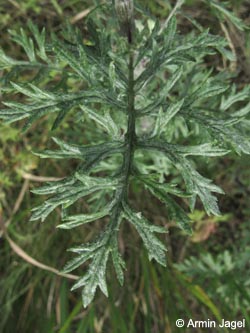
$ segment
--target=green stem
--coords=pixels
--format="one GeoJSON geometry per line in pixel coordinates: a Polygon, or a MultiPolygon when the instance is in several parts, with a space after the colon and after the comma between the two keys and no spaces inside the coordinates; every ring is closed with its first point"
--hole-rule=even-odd
{"type": "Polygon", "coordinates": [[[132,172],[132,167],[134,154],[136,137],[135,126],[135,111],[134,102],[135,98],[134,87],[134,66],[133,53],[131,49],[131,44],[129,47],[129,68],[128,66],[129,74],[128,80],[127,99],[128,103],[127,110],[128,115],[127,130],[126,136],[125,141],[126,139],[127,150],[125,151],[123,164],[124,178],[124,184],[123,197],[126,201],[127,197],[129,178],[132,172]]]}
{"type": "Polygon", "coordinates": [[[134,25],[133,10],[133,0],[115,0],[114,2],[116,15],[118,19],[120,26],[121,30],[125,35],[127,39],[128,50],[129,58],[128,70],[127,93],[127,132],[125,136],[125,144],[126,148],[123,155],[123,162],[121,170],[122,174],[122,183],[120,187],[116,192],[116,197],[120,198],[117,200],[119,209],[122,209],[121,204],[123,200],[127,201],[128,196],[128,192],[129,178],[132,172],[132,169],[134,154],[136,140],[135,123],[136,118],[135,113],[135,108],[134,104],[135,98],[135,92],[134,87],[135,83],[134,76],[134,67],[133,44],[133,29],[134,25]]]}
{"type": "Polygon", "coordinates": [[[127,112],[128,116],[127,123],[127,132],[125,136],[125,149],[123,155],[123,162],[121,170],[122,170],[122,182],[121,186],[117,189],[116,194],[117,209],[118,215],[122,209],[122,204],[121,206],[123,200],[127,201],[128,196],[128,192],[129,178],[132,173],[132,170],[134,155],[136,141],[135,122],[136,119],[134,102],[135,98],[134,85],[134,62],[132,48],[130,43],[129,46],[129,62],[128,69],[129,73],[128,77],[127,96],[127,112]]]}

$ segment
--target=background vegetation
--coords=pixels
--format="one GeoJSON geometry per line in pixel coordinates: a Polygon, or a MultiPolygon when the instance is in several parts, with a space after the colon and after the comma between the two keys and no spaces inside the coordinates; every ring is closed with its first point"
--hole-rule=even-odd
{"type": "MultiPolygon", "coordinates": [[[[127,226],[123,233],[125,237],[120,245],[127,264],[124,287],[120,288],[111,271],[109,278],[109,300],[99,292],[94,303],[83,311],[79,292],[70,293],[72,280],[61,276],[53,268],[62,268],[70,256],[64,253],[66,247],[92,238],[93,226],[68,233],[55,228],[61,218],[55,214],[43,224],[39,222],[28,222],[31,209],[41,199],[32,195],[29,190],[55,176],[64,177],[68,166],[54,161],[41,161],[30,152],[33,147],[44,149],[51,135],[49,124],[42,119],[25,135],[21,135],[17,125],[9,126],[0,123],[0,220],[1,224],[0,253],[0,332],[64,333],[105,332],[154,333],[189,332],[174,326],[177,318],[200,320],[224,318],[230,320],[245,318],[250,328],[250,235],[249,222],[250,210],[248,202],[250,190],[249,156],[231,156],[213,160],[200,166],[200,171],[212,178],[227,194],[218,198],[223,216],[210,218],[199,208],[192,214],[194,233],[190,238],[166,220],[166,212],[163,206],[135,188],[133,196],[136,206],[147,211],[152,221],[170,227],[165,240],[168,250],[168,269],[149,262],[135,231],[127,226]],[[3,234],[4,224],[8,231],[8,237],[3,234]]],[[[11,43],[8,29],[17,30],[21,27],[25,28],[28,19],[32,19],[39,27],[47,26],[47,30],[58,31],[67,20],[83,29],[86,15],[99,1],[70,0],[66,1],[52,0],[11,0],[0,3],[1,48],[22,59],[23,53],[11,43]]],[[[191,33],[193,28],[189,16],[212,31],[226,37],[235,56],[234,62],[219,58],[207,59],[207,66],[227,70],[239,92],[250,82],[250,30],[239,29],[227,18],[220,17],[204,1],[188,0],[182,8],[183,15],[178,15],[179,29],[185,33],[191,33]]],[[[68,119],[60,129],[62,136],[65,130],[73,143],[77,137],[84,135],[91,141],[91,135],[98,135],[83,123],[76,128],[68,119]]],[[[161,18],[166,18],[175,2],[158,0],[143,2],[153,14],[161,18]]],[[[227,7],[249,26],[250,8],[249,1],[238,1],[230,0],[227,7]]],[[[250,100],[248,91],[243,101],[250,100]]],[[[163,167],[160,158],[159,168],[163,167]]],[[[178,127],[179,132],[186,130],[178,127]]]]}

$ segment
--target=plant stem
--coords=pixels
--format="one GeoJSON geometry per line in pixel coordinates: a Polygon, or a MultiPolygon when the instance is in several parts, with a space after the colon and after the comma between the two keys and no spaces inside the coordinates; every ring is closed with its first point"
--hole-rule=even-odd
{"type": "Polygon", "coordinates": [[[126,200],[127,197],[129,178],[132,172],[132,168],[134,152],[136,136],[135,127],[135,112],[134,101],[135,97],[134,88],[134,68],[133,64],[134,62],[133,58],[133,54],[131,45],[129,45],[129,64],[128,68],[129,72],[127,94],[128,106],[127,110],[128,114],[127,131],[125,140],[127,144],[127,149],[124,155],[123,168],[125,173],[124,182],[124,192],[123,194],[126,200]]]}
{"type": "Polygon", "coordinates": [[[122,182],[121,186],[116,190],[116,195],[119,199],[117,200],[118,204],[117,206],[118,210],[118,215],[122,208],[121,204],[123,200],[127,201],[128,196],[128,192],[129,178],[132,173],[133,160],[136,141],[135,122],[136,119],[134,102],[135,98],[134,85],[134,62],[132,48],[128,38],[129,46],[129,54],[128,75],[127,98],[127,116],[128,114],[127,123],[127,131],[125,137],[125,144],[126,148],[123,155],[123,163],[121,168],[123,177],[122,178],[122,182]]]}

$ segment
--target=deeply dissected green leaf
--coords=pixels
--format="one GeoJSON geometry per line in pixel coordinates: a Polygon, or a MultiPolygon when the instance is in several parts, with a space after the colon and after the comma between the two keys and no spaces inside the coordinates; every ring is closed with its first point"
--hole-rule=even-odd
{"type": "MultiPolygon", "coordinates": [[[[54,117],[53,130],[70,119],[70,131],[65,125],[65,136],[70,132],[71,139],[53,139],[58,148],[35,153],[42,158],[79,160],[76,170],[70,171],[70,176],[34,189],[34,193],[50,197],[32,211],[31,220],[43,220],[59,206],[62,210],[62,222],[57,228],[70,229],[101,219],[106,226],[95,240],[70,249],[78,255],[65,266],[65,273],[87,264],[85,275],[78,280],[73,289],[81,287],[84,307],[91,303],[98,287],[108,296],[106,271],[111,257],[119,282],[123,285],[125,264],[118,248],[118,235],[120,224],[123,218],[132,224],[138,232],[148,252],[150,260],[154,259],[162,265],[166,265],[165,246],[154,234],[166,232],[165,228],[152,224],[140,213],[129,207],[130,184],[136,179],[166,206],[169,217],[187,233],[191,233],[190,219],[181,202],[184,198],[192,211],[195,207],[196,199],[200,199],[207,213],[215,215],[220,214],[215,193],[224,193],[221,189],[197,171],[192,160],[192,156],[209,157],[224,156],[232,150],[238,153],[250,154],[250,143],[246,120],[249,113],[249,85],[236,93],[236,88],[228,89],[230,76],[218,70],[219,74],[213,76],[213,68],[204,70],[204,57],[216,55],[217,50],[229,60],[233,59],[225,39],[211,33],[196,23],[199,33],[179,34],[175,12],[184,1],[180,0],[164,24],[147,16],[145,27],[137,22],[131,31],[132,24],[127,26],[128,30],[122,36],[116,20],[104,23],[102,14],[96,21],[88,17],[87,33],[70,26],[59,36],[54,34],[48,39],[43,28],[41,32],[32,21],[28,23],[30,32],[12,33],[13,40],[23,48],[28,60],[15,60],[0,49],[0,68],[3,72],[3,93],[17,95],[3,102],[5,107],[0,110],[0,118],[9,124],[26,118],[24,129],[28,129],[42,117],[46,115],[54,117]],[[81,144],[74,144],[72,137],[76,137],[72,125],[85,125],[81,144]],[[77,214],[71,206],[80,200],[87,200],[88,206],[87,213],[77,208],[77,214]],[[166,182],[167,176],[175,176],[175,184],[166,182]],[[98,129],[95,133],[89,124],[93,121],[98,129]],[[181,177],[184,181],[185,191],[181,183],[181,177]],[[22,102],[18,101],[21,93],[22,102]]],[[[222,4],[213,0],[208,4],[218,11],[218,15],[227,19],[240,29],[245,28],[242,22],[222,4]]]]}
{"type": "Polygon", "coordinates": [[[194,156],[211,156],[209,157],[218,156],[222,156],[228,153],[229,153],[229,151],[212,145],[211,143],[207,143],[195,146],[184,146],[171,144],[167,142],[160,140],[154,140],[150,139],[152,140],[145,140],[138,143],[138,147],[144,149],[154,149],[160,151],[165,152],[170,155],[172,154],[175,155],[182,154],[180,155],[187,156],[191,155],[194,156]]]}
{"type": "MultiPolygon", "coordinates": [[[[166,49],[162,50],[160,47],[159,49],[156,47],[157,43],[152,38],[152,43],[155,47],[155,49],[149,51],[153,52],[152,53],[152,56],[149,63],[148,63],[147,67],[140,75],[136,80],[136,85],[138,85],[137,89],[147,82],[147,80],[149,80],[153,74],[155,70],[160,64],[164,54],[168,49],[169,45],[173,42],[174,34],[175,34],[176,22],[174,17],[169,23],[169,27],[171,27],[171,30],[168,30],[165,37],[167,41],[166,49]]],[[[152,33],[153,37],[154,33],[152,33]]]]}
{"type": "Polygon", "coordinates": [[[111,245],[111,250],[112,260],[115,270],[118,280],[121,285],[123,285],[124,281],[124,274],[123,272],[125,268],[125,263],[118,249],[118,238],[116,237],[112,237],[111,240],[110,247],[111,245]]]}
{"type": "Polygon", "coordinates": [[[71,229],[90,222],[95,221],[109,214],[109,210],[105,210],[97,213],[89,214],[82,214],[70,216],[65,219],[65,221],[69,221],[68,222],[58,225],[57,228],[64,229],[71,229]]]}
{"type": "Polygon", "coordinates": [[[193,193],[192,199],[190,205],[193,210],[196,199],[197,194],[202,201],[207,214],[220,215],[219,209],[217,203],[217,198],[211,194],[211,192],[224,193],[220,188],[212,184],[210,180],[202,176],[194,169],[189,161],[184,157],[189,155],[212,156],[220,156],[228,153],[228,151],[218,148],[214,148],[209,144],[205,144],[197,146],[177,147],[179,146],[169,145],[166,143],[158,141],[147,141],[149,142],[140,143],[140,147],[150,149],[155,149],[159,151],[165,152],[170,161],[180,170],[183,177],[185,181],[188,193],[193,193]]]}
{"type": "Polygon", "coordinates": [[[59,144],[60,150],[55,151],[49,150],[45,150],[41,152],[36,152],[35,154],[42,158],[52,158],[56,159],[69,158],[83,159],[96,157],[100,156],[104,158],[110,155],[123,152],[124,148],[124,143],[120,141],[114,141],[93,145],[87,145],[81,146],[67,143],[57,138],[52,138],[58,146],[59,144]]]}
{"type": "Polygon", "coordinates": [[[39,49],[37,52],[37,54],[42,60],[47,61],[49,60],[46,54],[46,32],[44,27],[41,32],[39,31],[37,26],[31,21],[29,21],[28,24],[28,26],[30,30],[34,37],[39,49]]]}
{"type": "Polygon", "coordinates": [[[1,47],[0,50],[0,69],[3,70],[16,65],[17,64],[21,62],[19,61],[18,61],[6,55],[3,49],[1,47]]]}
{"type": "Polygon", "coordinates": [[[80,52],[77,55],[74,49],[71,44],[67,44],[61,40],[59,40],[54,34],[52,40],[53,44],[53,48],[58,58],[59,59],[66,62],[81,78],[87,80],[89,79],[87,70],[80,64],[84,57],[84,62],[86,62],[86,55],[85,57],[83,46],[79,45],[80,52]]]}
{"type": "Polygon", "coordinates": [[[152,134],[152,137],[157,136],[159,137],[166,128],[169,122],[180,110],[184,102],[183,98],[182,100],[176,103],[171,105],[167,108],[165,112],[164,113],[161,107],[160,111],[158,117],[157,117],[155,126],[154,130],[152,134]]]}
{"type": "Polygon", "coordinates": [[[33,190],[34,193],[39,194],[55,194],[55,196],[47,200],[41,205],[33,209],[33,213],[31,217],[32,221],[40,219],[44,221],[45,219],[56,207],[61,206],[65,208],[69,207],[73,204],[78,200],[94,192],[99,191],[104,189],[115,190],[118,184],[118,179],[111,180],[103,178],[98,179],[86,176],[85,175],[83,184],[81,177],[76,175],[76,180],[74,181],[64,182],[62,187],[62,182],[55,185],[42,187],[41,189],[33,190]]]}
{"type": "Polygon", "coordinates": [[[12,35],[12,39],[18,44],[22,46],[25,52],[28,57],[30,62],[34,62],[36,61],[36,57],[35,52],[33,39],[27,35],[25,31],[21,28],[19,33],[18,33],[14,31],[9,31],[12,35]]]}
{"type": "Polygon", "coordinates": [[[82,295],[83,303],[85,307],[91,302],[95,294],[97,287],[99,286],[103,293],[108,297],[108,293],[106,281],[106,268],[108,259],[111,253],[116,272],[119,280],[122,284],[123,280],[123,273],[124,263],[119,253],[117,238],[117,234],[114,230],[114,227],[116,231],[121,221],[121,214],[112,214],[110,222],[105,231],[93,242],[70,250],[80,255],[74,259],[65,266],[64,272],[69,272],[83,264],[88,260],[91,260],[88,270],[84,276],[78,280],[76,284],[72,288],[72,290],[83,287],[82,295]]]}
{"type": "Polygon", "coordinates": [[[81,106],[82,110],[87,113],[89,117],[102,126],[113,138],[118,137],[119,133],[119,129],[110,115],[108,111],[103,115],[94,111],[89,108],[85,106],[81,106]]]}
{"type": "Polygon", "coordinates": [[[173,194],[177,195],[182,196],[181,192],[168,186],[161,184],[156,183],[149,179],[144,177],[140,177],[140,178],[145,185],[150,191],[150,192],[166,205],[170,218],[174,221],[185,231],[190,234],[192,233],[191,224],[191,220],[185,212],[175,201],[169,194],[173,194]]]}
{"type": "Polygon", "coordinates": [[[40,89],[34,85],[30,83],[25,86],[26,85],[22,85],[11,82],[11,84],[15,89],[18,92],[22,93],[22,94],[31,98],[33,98],[36,100],[57,100],[57,96],[54,94],[48,91],[43,91],[45,90],[40,89]]]}
{"type": "Polygon", "coordinates": [[[84,92],[73,94],[55,94],[40,89],[31,84],[24,86],[19,85],[12,83],[13,87],[19,92],[25,95],[30,97],[34,102],[31,104],[24,104],[9,102],[3,103],[7,106],[11,107],[11,109],[4,109],[0,110],[0,118],[4,119],[7,123],[11,123],[24,118],[28,118],[24,126],[24,130],[26,130],[38,119],[45,115],[57,112],[61,112],[64,113],[70,111],[73,107],[78,106],[84,103],[96,102],[100,102],[101,98],[97,96],[96,92],[84,92]]]}
{"type": "Polygon", "coordinates": [[[162,243],[153,233],[163,233],[167,231],[163,227],[159,227],[151,224],[143,217],[141,213],[137,213],[130,208],[127,203],[123,202],[124,213],[123,211],[124,216],[128,221],[132,223],[138,232],[142,239],[144,244],[148,251],[149,255],[149,259],[155,259],[159,263],[164,266],[166,265],[166,259],[165,254],[166,248],[162,243]]]}
{"type": "Polygon", "coordinates": [[[236,117],[232,117],[225,119],[216,119],[215,117],[202,114],[202,115],[191,113],[189,117],[196,120],[199,125],[207,131],[219,142],[221,142],[221,140],[239,154],[243,153],[246,154],[250,154],[250,141],[248,136],[243,133],[240,127],[232,126],[238,124],[244,119],[236,117]]]}
{"type": "Polygon", "coordinates": [[[200,200],[201,200],[208,215],[220,215],[220,213],[217,202],[217,198],[212,194],[212,192],[224,194],[224,191],[220,188],[212,183],[212,181],[200,175],[192,166],[190,162],[186,159],[181,159],[179,167],[181,171],[187,187],[187,191],[194,194],[191,201],[190,200],[190,205],[193,210],[196,200],[196,196],[199,196],[200,200]]]}
{"type": "Polygon", "coordinates": [[[217,95],[218,95],[226,91],[227,90],[227,86],[220,84],[219,84],[215,82],[207,80],[205,84],[204,84],[200,87],[190,96],[189,96],[187,104],[190,105],[194,103],[198,100],[211,97],[217,95]]]}
{"type": "MultiPolygon", "coordinates": [[[[138,112],[138,115],[144,115],[149,114],[156,109],[161,106],[165,108],[165,102],[166,97],[170,91],[175,85],[176,83],[180,78],[182,73],[183,73],[183,69],[181,68],[179,68],[175,71],[174,71],[166,84],[162,89],[159,97],[152,101],[150,101],[150,103],[142,108],[139,108],[137,112],[138,112]]],[[[177,107],[177,105],[174,106],[177,107]]]]}

